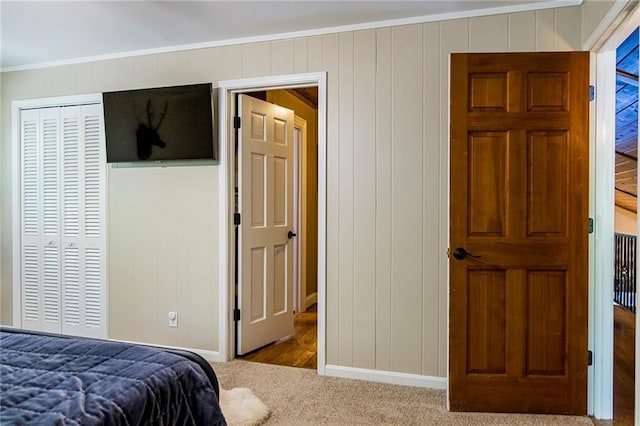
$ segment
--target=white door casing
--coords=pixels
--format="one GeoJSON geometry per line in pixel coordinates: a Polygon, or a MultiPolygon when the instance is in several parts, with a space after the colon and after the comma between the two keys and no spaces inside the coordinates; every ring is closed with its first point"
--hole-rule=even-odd
{"type": "Polygon", "coordinates": [[[294,241],[294,306],[295,312],[306,312],[306,306],[307,289],[306,284],[306,255],[307,237],[306,228],[307,220],[303,213],[307,211],[305,202],[306,186],[306,179],[304,179],[304,174],[306,169],[307,135],[307,121],[296,115],[294,118],[294,140],[295,144],[294,151],[294,226],[297,231],[297,237],[294,241]]]}
{"type": "Polygon", "coordinates": [[[241,311],[238,323],[237,353],[241,355],[292,334],[293,330],[293,245],[288,235],[290,231],[295,233],[293,226],[293,140],[294,115],[293,111],[244,95],[239,95],[238,108],[241,113],[241,126],[239,130],[238,195],[241,222],[238,239],[238,305],[241,311]]]}
{"type": "Polygon", "coordinates": [[[219,245],[219,334],[218,338],[220,363],[234,358],[237,339],[233,317],[233,311],[236,281],[234,272],[235,254],[235,229],[233,222],[235,191],[235,139],[233,135],[233,119],[236,108],[236,94],[254,91],[313,86],[318,87],[318,124],[317,128],[318,146],[318,240],[317,244],[318,320],[317,340],[318,344],[318,357],[317,372],[321,375],[326,375],[326,225],[327,215],[326,211],[327,189],[326,185],[327,161],[327,72],[314,72],[295,74],[219,81],[220,141],[219,190],[220,194],[219,213],[220,238],[219,245]]]}

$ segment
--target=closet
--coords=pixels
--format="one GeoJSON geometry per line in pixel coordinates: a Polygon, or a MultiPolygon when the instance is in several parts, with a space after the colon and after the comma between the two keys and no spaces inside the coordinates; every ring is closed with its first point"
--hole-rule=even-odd
{"type": "Polygon", "coordinates": [[[105,186],[105,162],[102,106],[98,104],[20,109],[20,256],[21,324],[23,328],[51,332],[96,337],[106,337],[105,287],[106,283],[105,186]]]}

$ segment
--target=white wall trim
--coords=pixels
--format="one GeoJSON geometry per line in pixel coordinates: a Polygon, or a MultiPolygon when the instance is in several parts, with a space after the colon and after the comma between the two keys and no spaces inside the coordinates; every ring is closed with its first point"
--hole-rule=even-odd
{"type": "MultiPolygon", "coordinates": [[[[12,176],[11,192],[12,206],[12,326],[20,328],[22,323],[21,298],[22,300],[21,285],[21,216],[21,169],[20,128],[21,110],[40,108],[76,105],[97,104],[102,104],[102,93],[93,93],[95,94],[76,95],[12,101],[11,106],[11,138],[12,156],[11,160],[12,176]]],[[[105,332],[108,323],[105,317],[105,332]]],[[[107,306],[105,301],[105,316],[107,306]]],[[[107,297],[106,288],[104,297],[107,297]]]]}
{"type": "Polygon", "coordinates": [[[20,102],[12,101],[12,108],[11,132],[12,136],[12,161],[11,165],[12,169],[11,173],[12,179],[11,189],[12,209],[12,313],[12,326],[17,327],[22,327],[22,318],[21,301],[22,297],[21,286],[21,282],[22,274],[20,249],[22,245],[21,234],[21,222],[20,218],[21,204],[21,179],[19,179],[21,172],[20,127],[21,111],[20,102]]]}
{"type": "Polygon", "coordinates": [[[408,386],[438,389],[447,389],[447,379],[441,377],[427,376],[412,374],[359,368],[339,366],[335,365],[326,365],[325,372],[327,376],[383,383],[408,386]]]}
{"type": "Polygon", "coordinates": [[[318,298],[318,294],[319,293],[315,292],[306,297],[305,302],[305,309],[307,309],[314,304],[317,303],[318,298]]]}
{"type": "Polygon", "coordinates": [[[614,275],[613,265],[614,241],[614,165],[615,125],[615,94],[616,90],[615,75],[616,51],[602,52],[597,55],[596,73],[598,93],[596,100],[596,115],[595,120],[597,124],[595,139],[595,217],[596,221],[595,234],[595,253],[593,259],[595,274],[591,291],[594,301],[591,326],[593,333],[593,341],[592,348],[594,352],[593,379],[593,400],[592,413],[596,418],[611,419],[613,414],[613,313],[611,280],[614,275]]]}
{"type": "MultiPolygon", "coordinates": [[[[640,23],[640,7],[638,2],[620,1],[614,5],[585,44],[585,49],[590,48],[597,51],[596,60],[596,111],[594,119],[595,125],[592,137],[595,141],[595,158],[593,162],[595,170],[595,253],[591,261],[595,270],[590,291],[593,303],[590,307],[589,318],[590,322],[589,331],[591,339],[590,346],[594,352],[594,364],[590,370],[590,378],[589,399],[591,403],[589,413],[599,419],[611,419],[613,415],[613,313],[611,280],[613,276],[614,192],[614,183],[615,161],[614,157],[615,135],[616,49],[640,23]]],[[[635,403],[636,423],[640,422],[640,391],[639,381],[636,381],[635,403]]],[[[640,373],[640,364],[636,363],[636,370],[640,373]]],[[[640,346],[636,342],[636,354],[640,346]]],[[[640,318],[635,319],[640,325],[640,318]]]]}
{"type": "Polygon", "coordinates": [[[218,288],[218,321],[219,335],[218,349],[221,361],[224,362],[230,359],[229,338],[232,333],[232,322],[230,305],[231,301],[230,288],[231,277],[229,276],[232,248],[231,231],[232,227],[231,222],[230,206],[231,195],[228,183],[231,178],[227,165],[229,161],[228,136],[229,122],[230,118],[226,116],[229,106],[227,98],[227,90],[223,84],[219,84],[218,96],[219,138],[219,162],[218,191],[219,215],[218,233],[219,237],[218,288]]]}
{"type": "Polygon", "coordinates": [[[198,43],[169,46],[165,47],[139,50],[56,61],[27,65],[1,68],[0,72],[10,72],[90,62],[123,58],[135,56],[147,55],[216,47],[278,40],[302,37],[307,37],[345,32],[414,24],[457,19],[540,10],[581,5],[583,0],[552,0],[535,3],[528,3],[484,9],[420,16],[369,22],[307,30],[238,38],[198,43]]]}
{"type": "Polygon", "coordinates": [[[107,339],[107,340],[115,342],[155,347],[160,348],[166,348],[186,351],[195,353],[203,357],[206,361],[211,362],[225,362],[221,360],[220,352],[216,351],[193,348],[187,348],[183,347],[166,345],[150,343],[146,342],[140,342],[124,340],[116,339],[107,339]]]}
{"type": "Polygon", "coordinates": [[[219,207],[220,244],[219,251],[219,349],[221,361],[226,361],[233,358],[235,341],[234,328],[230,307],[233,301],[232,289],[234,288],[232,268],[234,248],[232,217],[233,194],[231,184],[233,180],[233,150],[229,150],[229,144],[234,142],[229,139],[233,116],[230,112],[233,94],[256,90],[270,90],[289,87],[318,86],[318,348],[317,358],[318,374],[324,374],[326,354],[326,319],[325,315],[326,283],[326,153],[327,146],[326,133],[326,121],[327,113],[326,90],[327,79],[326,72],[318,72],[277,76],[219,81],[220,141],[219,192],[221,196],[219,207]]]}

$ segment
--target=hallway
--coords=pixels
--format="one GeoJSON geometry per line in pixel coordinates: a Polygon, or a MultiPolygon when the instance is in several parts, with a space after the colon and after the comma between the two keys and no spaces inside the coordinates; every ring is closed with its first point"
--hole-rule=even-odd
{"type": "Polygon", "coordinates": [[[634,416],[634,392],[635,358],[634,354],[635,350],[635,315],[626,309],[616,305],[614,308],[614,418],[613,425],[632,425],[634,416]]]}
{"type": "Polygon", "coordinates": [[[312,369],[317,369],[317,305],[313,305],[306,312],[300,313],[296,313],[294,317],[294,335],[286,340],[275,342],[241,357],[243,360],[255,362],[312,369]]]}

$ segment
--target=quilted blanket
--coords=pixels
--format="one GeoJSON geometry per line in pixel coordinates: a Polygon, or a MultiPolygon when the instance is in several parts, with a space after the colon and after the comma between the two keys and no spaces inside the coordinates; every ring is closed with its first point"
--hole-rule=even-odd
{"type": "Polygon", "coordinates": [[[2,330],[0,334],[0,424],[129,425],[226,425],[219,406],[217,382],[212,370],[207,373],[194,361],[175,353],[157,348],[123,343],[90,339],[70,338],[2,330]]]}

